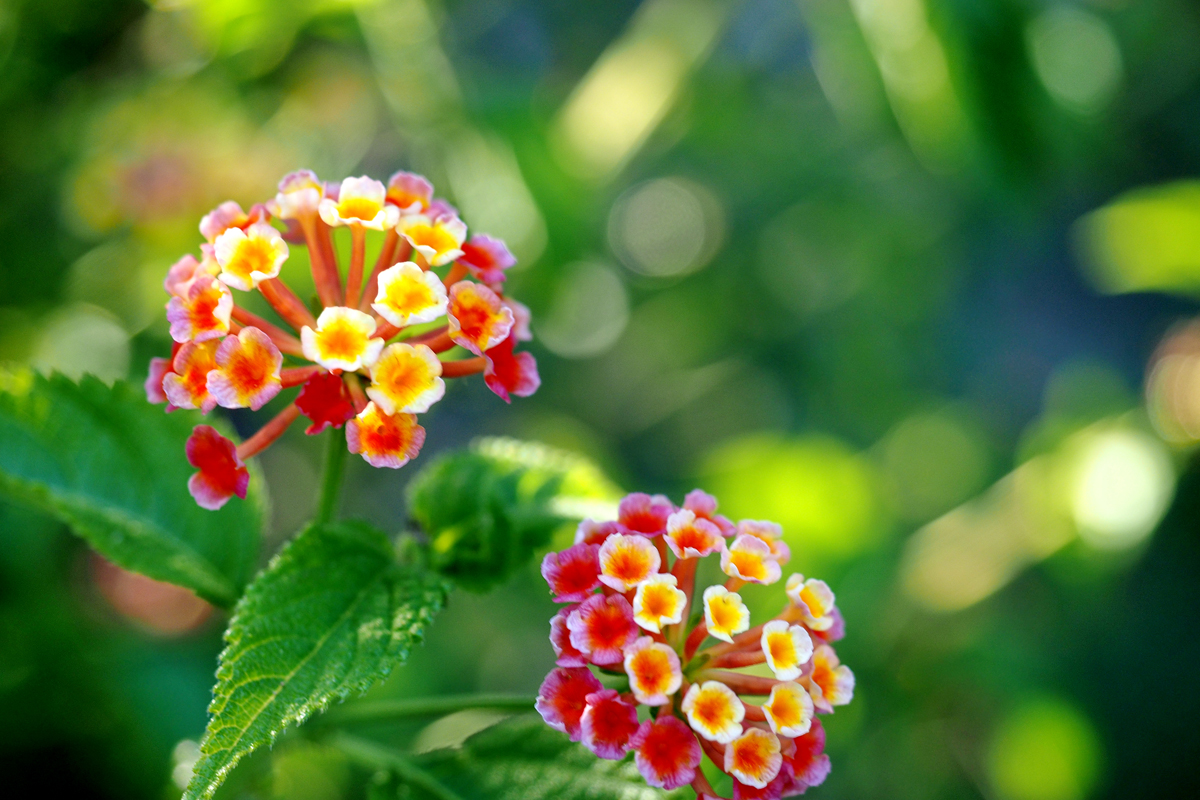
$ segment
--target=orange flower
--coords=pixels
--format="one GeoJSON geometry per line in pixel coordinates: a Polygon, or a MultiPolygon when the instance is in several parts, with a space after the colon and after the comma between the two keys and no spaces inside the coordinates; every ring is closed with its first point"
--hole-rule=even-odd
{"type": "Polygon", "coordinates": [[[346,424],[346,434],[350,453],[361,454],[367,462],[376,467],[401,468],[418,455],[425,438],[425,430],[417,422],[415,415],[403,413],[388,415],[371,402],[353,419],[346,424]]]}

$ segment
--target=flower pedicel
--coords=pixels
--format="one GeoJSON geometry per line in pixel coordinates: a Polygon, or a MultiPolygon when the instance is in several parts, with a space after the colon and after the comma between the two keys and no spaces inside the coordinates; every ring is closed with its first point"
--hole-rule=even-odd
{"type": "Polygon", "coordinates": [[[573,547],[546,555],[541,568],[556,602],[567,604],[551,621],[551,643],[558,660],[539,691],[537,708],[546,722],[604,759],[622,759],[632,750],[636,766],[649,785],[669,789],[690,785],[700,798],[718,798],[699,768],[704,754],[733,780],[733,800],[776,799],[798,795],[823,782],[830,768],[820,714],[852,701],[855,675],[838,660],[831,644],[843,637],[844,623],[826,583],[794,574],[787,580],[788,605],[774,618],[751,628],[749,612],[737,591],[748,582],[767,584],[777,582],[790,555],[778,525],[752,519],[735,524],[716,513],[716,499],[697,489],[677,509],[666,497],[631,494],[621,502],[616,523],[581,522],[573,547]],[[696,570],[700,558],[717,557],[728,580],[697,593],[696,570]],[[763,663],[771,670],[772,678],[740,671],[763,663]],[[649,717],[638,723],[638,709],[648,705],[649,717]]]}
{"type": "Polygon", "coordinates": [[[285,175],[274,198],[245,212],[236,202],[224,202],[201,220],[201,259],[188,254],[171,267],[164,282],[170,333],[176,344],[170,358],[153,358],[146,386],[148,400],[175,408],[260,408],[284,390],[300,387],[293,401],[238,447],[207,425],[196,426],[187,446],[188,461],[199,470],[188,483],[198,505],[217,510],[234,495],[245,498],[248,480],[244,460],[267,449],[300,415],[309,419],[308,435],[344,426],[348,448],[376,467],[402,467],[418,454],[426,435],[416,418],[444,396],[446,379],[483,373],[487,387],[504,400],[531,395],[541,384],[532,354],[513,351],[517,341],[529,340],[529,309],[504,295],[505,271],[516,262],[502,241],[486,235],[467,236],[467,227],[448,203],[433,197],[433,186],[419,175],[399,171],[385,184],[367,177],[347,178],[338,185],[323,184],[311,170],[285,175]],[[280,278],[292,239],[306,244],[321,311],[316,315],[280,278]],[[285,325],[277,325],[238,305],[235,293],[259,291],[285,325]],[[351,256],[344,281],[331,238],[336,226],[350,229],[351,256]],[[366,230],[384,231],[384,241],[371,271],[366,277],[366,230]],[[443,320],[443,324],[414,334],[409,327],[443,320]],[[468,357],[444,361],[441,356],[466,350],[468,357]]]}

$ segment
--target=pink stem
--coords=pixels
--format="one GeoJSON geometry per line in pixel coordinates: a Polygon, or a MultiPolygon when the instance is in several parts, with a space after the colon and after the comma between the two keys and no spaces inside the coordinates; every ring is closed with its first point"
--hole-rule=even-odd
{"type": "Polygon", "coordinates": [[[764,709],[760,706],[747,703],[742,703],[745,710],[744,719],[759,722],[766,721],[766,715],[764,709]]]}
{"type": "Polygon", "coordinates": [[[710,668],[740,668],[765,662],[766,657],[761,648],[755,651],[749,651],[728,653],[713,658],[705,665],[710,668]]]}
{"type": "Polygon", "coordinates": [[[684,657],[685,661],[690,661],[694,656],[696,651],[708,635],[707,627],[705,622],[701,621],[691,632],[686,640],[684,650],[684,657]]]}
{"type": "Polygon", "coordinates": [[[377,327],[374,336],[385,340],[386,341],[391,339],[403,330],[403,328],[398,327],[376,315],[377,321],[377,327]]]}
{"type": "Polygon", "coordinates": [[[356,412],[361,413],[369,401],[356,374],[352,374],[346,375],[345,383],[350,394],[356,412]]]}
{"type": "Polygon", "coordinates": [[[721,670],[712,670],[704,669],[696,676],[696,680],[716,680],[725,684],[737,694],[769,695],[773,689],[780,681],[774,679],[721,670]]]}
{"type": "Polygon", "coordinates": [[[443,329],[436,336],[428,337],[415,337],[407,342],[410,344],[424,344],[430,348],[433,352],[438,353],[444,352],[453,348],[455,344],[449,335],[448,331],[443,329]]]}
{"type": "Polygon", "coordinates": [[[444,280],[444,284],[448,290],[454,283],[463,279],[468,273],[468,268],[460,262],[456,262],[448,272],[444,280]]]}
{"type": "Polygon", "coordinates": [[[346,285],[346,297],[345,306],[356,309],[359,303],[363,280],[363,272],[365,260],[365,230],[360,224],[351,224],[352,252],[346,285]]]}
{"type": "Polygon", "coordinates": [[[284,320],[297,331],[306,326],[316,328],[316,321],[312,314],[299,298],[281,281],[277,277],[259,282],[258,287],[264,297],[284,320]]]}
{"type": "Polygon", "coordinates": [[[725,745],[710,741],[702,737],[698,736],[697,738],[706,754],[716,767],[724,772],[725,745]]]}
{"type": "Polygon", "coordinates": [[[230,316],[243,326],[257,328],[267,335],[281,352],[298,357],[303,357],[303,349],[300,340],[282,329],[259,316],[239,306],[234,305],[230,316]]]}
{"type": "Polygon", "coordinates": [[[252,436],[237,447],[237,456],[244,460],[259,454],[277,440],[300,414],[300,409],[292,402],[261,428],[252,436]]]}
{"type": "Polygon", "coordinates": [[[303,230],[310,259],[315,288],[322,305],[326,307],[341,305],[340,277],[334,264],[327,259],[318,230],[318,224],[323,225],[317,214],[313,213],[300,218],[300,222],[303,230]]]}
{"type": "MultiPolygon", "coordinates": [[[[748,630],[734,637],[732,643],[724,643],[710,648],[705,652],[713,658],[732,652],[744,649],[751,646],[756,647],[758,646],[765,623],[748,630]]],[[[800,610],[794,604],[790,603],[772,620],[783,620],[789,622],[795,622],[802,618],[800,610]]]]}
{"type": "Polygon", "coordinates": [[[336,252],[333,245],[331,229],[323,220],[318,217],[315,222],[319,244],[323,258],[336,283],[335,305],[342,305],[342,298],[343,294],[340,279],[340,267],[338,263],[336,252]]]}
{"type": "Polygon", "coordinates": [[[294,367],[281,370],[281,382],[283,387],[286,388],[303,384],[314,375],[320,372],[321,368],[315,365],[294,367]]]}
{"type": "Polygon", "coordinates": [[[368,312],[378,292],[378,280],[379,274],[397,262],[396,255],[396,249],[399,242],[399,237],[394,228],[388,230],[385,235],[385,239],[375,266],[367,281],[359,306],[360,310],[368,312]]]}
{"type": "Polygon", "coordinates": [[[450,361],[442,362],[442,377],[447,378],[452,378],[465,376],[479,373],[484,371],[488,360],[482,356],[470,358],[455,361],[450,361]]]}
{"type": "Polygon", "coordinates": [[[694,593],[696,568],[699,560],[695,558],[681,558],[676,560],[673,566],[672,573],[676,578],[678,588],[684,592],[686,598],[680,622],[673,633],[674,641],[678,644],[689,621],[694,593]]]}

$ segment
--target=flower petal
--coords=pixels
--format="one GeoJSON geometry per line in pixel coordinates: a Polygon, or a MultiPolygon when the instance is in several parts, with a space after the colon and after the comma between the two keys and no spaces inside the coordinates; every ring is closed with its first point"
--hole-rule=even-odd
{"type": "Polygon", "coordinates": [[[208,390],[220,405],[227,408],[248,407],[256,411],[278,394],[282,387],[280,376],[283,356],[267,335],[257,328],[245,327],[235,336],[229,336],[222,340],[215,354],[216,368],[208,374],[208,390]]]}
{"type": "Polygon", "coordinates": [[[372,401],[361,412],[346,424],[346,435],[349,451],[355,454],[361,454],[366,461],[375,467],[400,468],[417,456],[425,439],[425,429],[417,424],[415,415],[403,413],[388,416],[372,401]]]}
{"type": "Polygon", "coordinates": [[[407,261],[396,264],[381,272],[378,277],[378,291],[372,307],[379,315],[397,327],[430,322],[446,314],[448,302],[447,292],[441,280],[431,271],[422,270],[415,262],[407,261]]]}
{"type": "Polygon", "coordinates": [[[381,338],[371,338],[377,327],[372,316],[356,309],[335,306],[325,308],[318,317],[316,330],[305,325],[301,330],[301,340],[304,357],[330,370],[341,370],[353,372],[373,364],[383,349],[384,343],[381,338]]]}
{"type": "Polygon", "coordinates": [[[449,336],[455,343],[476,354],[480,355],[504,341],[511,331],[514,319],[511,309],[503,305],[496,293],[484,285],[467,281],[460,281],[451,286],[447,311],[449,336]]]}

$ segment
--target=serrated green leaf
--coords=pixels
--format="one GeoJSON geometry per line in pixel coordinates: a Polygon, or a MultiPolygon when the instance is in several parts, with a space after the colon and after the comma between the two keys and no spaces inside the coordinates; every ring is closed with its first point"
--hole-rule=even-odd
{"type": "Polygon", "coordinates": [[[201,743],[201,755],[184,796],[189,799],[210,797],[239,759],[261,745],[269,743],[287,726],[299,723],[331,703],[361,693],[405,661],[412,647],[421,641],[431,619],[444,604],[449,587],[443,578],[398,564],[386,535],[363,523],[343,522],[312,526],[287,545],[249,587],[238,604],[226,635],[227,646],[221,656],[208,728],[201,743]]]}
{"type": "Polygon", "coordinates": [[[540,718],[524,715],[506,721],[468,738],[460,748],[431,752],[416,763],[452,791],[470,800],[660,800],[690,796],[687,790],[665,792],[648,786],[629,756],[620,762],[600,759],[580,745],[571,743],[564,734],[550,729],[540,718]]]}
{"type": "Polygon", "coordinates": [[[408,492],[410,515],[429,540],[431,565],[468,589],[481,591],[504,579],[516,568],[528,561],[537,549],[546,545],[555,529],[587,503],[615,498],[617,491],[596,467],[581,457],[536,444],[503,439],[487,439],[476,443],[470,450],[445,455],[432,462],[411,481],[408,492]]]}
{"type": "Polygon", "coordinates": [[[28,371],[12,372],[0,370],[0,492],[37,506],[63,520],[107,558],[121,566],[156,579],[181,585],[220,605],[233,605],[255,566],[262,523],[261,489],[256,479],[246,501],[233,501],[216,513],[198,507],[186,488],[192,471],[185,457],[185,443],[199,417],[183,410],[169,415],[146,401],[142,390],[121,382],[111,387],[88,375],[77,384],[60,375],[47,378],[28,371]]]}

